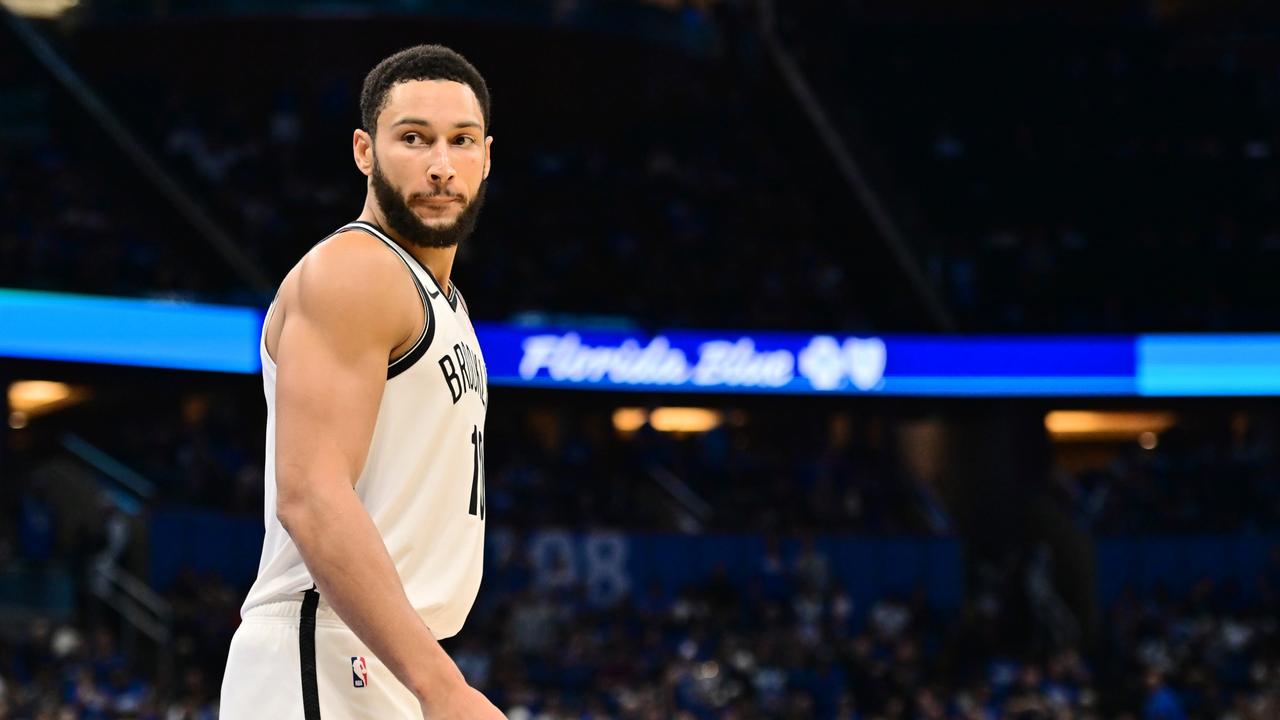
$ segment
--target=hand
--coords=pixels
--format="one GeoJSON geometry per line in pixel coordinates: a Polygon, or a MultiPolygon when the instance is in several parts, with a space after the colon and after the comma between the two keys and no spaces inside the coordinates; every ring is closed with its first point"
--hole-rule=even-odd
{"type": "Polygon", "coordinates": [[[422,701],[421,708],[425,720],[506,720],[506,716],[481,693],[467,685],[463,684],[455,689],[446,691],[431,699],[422,701]]]}

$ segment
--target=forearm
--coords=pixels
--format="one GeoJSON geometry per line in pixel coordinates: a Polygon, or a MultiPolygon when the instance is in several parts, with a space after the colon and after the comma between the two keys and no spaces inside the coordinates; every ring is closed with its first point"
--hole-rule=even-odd
{"type": "Polygon", "coordinates": [[[338,488],[308,493],[306,498],[277,509],[278,516],[297,546],[323,597],[339,616],[402,683],[422,699],[434,692],[446,692],[466,681],[409,602],[396,569],[373,522],[353,491],[338,488]]]}

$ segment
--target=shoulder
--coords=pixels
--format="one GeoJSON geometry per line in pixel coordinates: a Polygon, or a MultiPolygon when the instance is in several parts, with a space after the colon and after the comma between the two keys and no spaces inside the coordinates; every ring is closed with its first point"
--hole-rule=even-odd
{"type": "Polygon", "coordinates": [[[289,274],[284,291],[290,314],[302,314],[323,323],[345,326],[360,335],[372,334],[400,337],[411,332],[421,314],[421,301],[409,271],[400,256],[379,239],[361,231],[349,231],[336,234],[312,248],[289,274]]]}
{"type": "Polygon", "coordinates": [[[392,282],[395,277],[411,283],[404,262],[398,254],[381,240],[363,231],[351,230],[336,234],[313,247],[298,264],[297,273],[300,284],[318,286],[312,289],[332,290],[377,296],[390,285],[404,284],[392,282]]]}

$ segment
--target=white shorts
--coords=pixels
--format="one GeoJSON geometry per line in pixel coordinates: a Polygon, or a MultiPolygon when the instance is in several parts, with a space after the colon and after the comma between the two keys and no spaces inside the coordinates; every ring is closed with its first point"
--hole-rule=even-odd
{"type": "Polygon", "coordinates": [[[261,605],[248,611],[232,640],[221,690],[220,713],[221,720],[397,720],[401,718],[423,720],[418,700],[368,649],[328,606],[320,603],[318,594],[313,590],[295,600],[261,605]]]}

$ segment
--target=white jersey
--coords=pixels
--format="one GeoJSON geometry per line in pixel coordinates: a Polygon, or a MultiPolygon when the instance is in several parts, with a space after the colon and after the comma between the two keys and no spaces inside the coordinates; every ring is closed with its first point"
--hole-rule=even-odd
{"type": "MultiPolygon", "coordinates": [[[[487,372],[466,306],[452,282],[445,293],[433,275],[375,225],[357,220],[334,233],[357,230],[374,235],[400,256],[413,278],[425,307],[425,330],[409,352],[389,364],[388,374],[366,462],[354,490],[380,533],[412,604],[438,640],[459,632],[477,595],[482,573],[485,518],[484,465],[484,427],[487,403],[487,372]]],[[[275,447],[276,407],[275,396],[276,366],[265,348],[265,326],[260,348],[267,409],[264,519],[266,531],[258,575],[242,608],[242,614],[262,604],[297,598],[315,584],[295,545],[276,517],[275,447]]]]}

